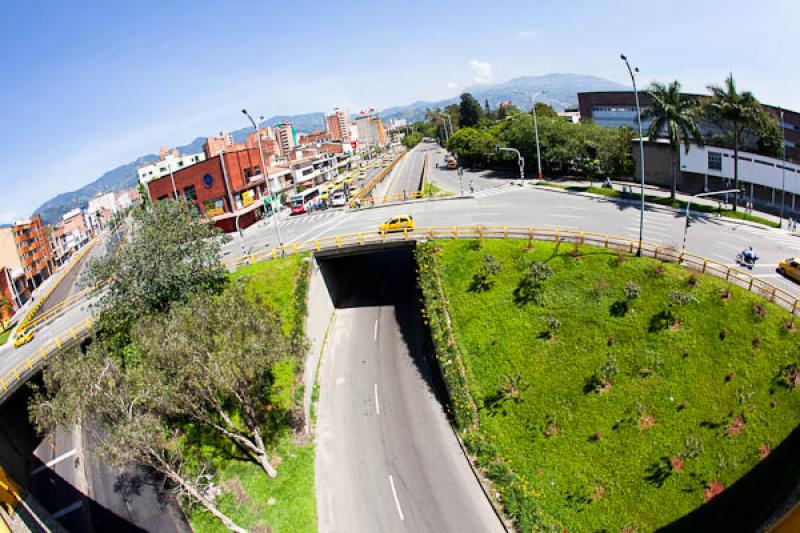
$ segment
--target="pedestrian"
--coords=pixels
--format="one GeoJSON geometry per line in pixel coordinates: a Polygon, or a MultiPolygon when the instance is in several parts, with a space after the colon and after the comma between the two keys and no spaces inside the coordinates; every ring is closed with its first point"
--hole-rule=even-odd
{"type": "Polygon", "coordinates": [[[470,191],[470,193],[473,194],[474,192],[474,182],[472,181],[471,180],[469,185],[470,191]]]}
{"type": "Polygon", "coordinates": [[[718,201],[717,217],[721,217],[722,203],[721,201],[718,201]]]}

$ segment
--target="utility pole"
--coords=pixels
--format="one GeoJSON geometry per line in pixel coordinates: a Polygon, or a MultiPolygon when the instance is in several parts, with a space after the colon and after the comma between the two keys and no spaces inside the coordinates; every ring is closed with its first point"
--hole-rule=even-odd
{"type": "MultiPolygon", "coordinates": [[[[276,203],[276,196],[273,192],[273,188],[268,186],[268,181],[269,177],[263,151],[260,132],[257,124],[250,114],[248,113],[246,109],[241,109],[242,113],[249,119],[255,131],[262,169],[262,174],[264,177],[264,186],[267,190],[271,200],[271,209],[273,212],[275,226],[279,248],[283,243],[278,220],[278,213],[275,206],[280,203],[280,199],[276,203]]],[[[263,205],[263,191],[260,197],[263,205]]]]}
{"type": "Polygon", "coordinates": [[[625,54],[621,54],[620,57],[625,63],[631,77],[634,93],[637,112],[637,118],[639,134],[640,159],[641,181],[640,221],[639,236],[639,247],[637,251],[637,256],[641,256],[642,252],[643,234],[643,225],[645,205],[644,198],[645,174],[645,167],[643,143],[643,132],[641,116],[641,111],[634,72],[639,73],[638,67],[632,69],[625,54]]]}
{"type": "Polygon", "coordinates": [[[786,152],[784,120],[784,111],[781,107],[780,112],[780,125],[782,137],[782,191],[781,198],[780,221],[782,227],[784,217],[785,195],[786,189],[785,191],[786,159],[786,152]]]}
{"type": "Polygon", "coordinates": [[[682,249],[685,249],[688,230],[690,223],[690,209],[693,198],[698,198],[731,193],[736,193],[743,192],[738,189],[729,189],[725,190],[703,193],[698,194],[691,197],[687,203],[685,218],[685,227],[684,231],[682,249]]]}

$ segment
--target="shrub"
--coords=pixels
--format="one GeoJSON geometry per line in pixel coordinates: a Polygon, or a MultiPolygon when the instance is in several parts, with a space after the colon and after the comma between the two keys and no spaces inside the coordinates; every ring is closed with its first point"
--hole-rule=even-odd
{"type": "Polygon", "coordinates": [[[623,288],[623,292],[627,300],[634,300],[640,296],[641,290],[640,286],[632,281],[627,281],[623,288]]]}
{"type": "Polygon", "coordinates": [[[594,392],[602,393],[610,391],[613,385],[612,379],[619,371],[616,360],[611,354],[609,356],[605,363],[594,372],[587,380],[584,390],[585,393],[594,392]]]}
{"type": "Polygon", "coordinates": [[[552,338],[555,336],[556,331],[560,328],[561,324],[559,320],[555,317],[551,316],[552,317],[548,317],[547,322],[549,337],[552,338]]]}
{"type": "Polygon", "coordinates": [[[669,293],[669,297],[670,305],[677,307],[681,307],[693,301],[694,299],[691,295],[680,290],[674,290],[669,293]]]}
{"type": "Polygon", "coordinates": [[[492,254],[487,253],[484,254],[482,262],[476,273],[474,274],[470,290],[474,292],[482,292],[490,289],[494,282],[495,277],[501,270],[501,265],[492,254]]]}
{"type": "Polygon", "coordinates": [[[482,247],[482,243],[480,239],[475,239],[477,240],[473,240],[469,241],[468,245],[468,249],[474,251],[479,251],[482,247]]]}
{"type": "Polygon", "coordinates": [[[699,281],[699,279],[696,274],[692,273],[687,279],[687,284],[689,288],[694,288],[698,285],[699,281]]]}
{"type": "Polygon", "coordinates": [[[531,302],[541,303],[543,296],[543,290],[542,283],[553,276],[553,269],[545,263],[534,261],[530,265],[526,273],[522,276],[514,293],[515,302],[521,305],[531,302]]]}
{"type": "Polygon", "coordinates": [[[766,316],[766,307],[763,302],[757,302],[752,306],[753,313],[758,321],[763,321],[766,316]]]}

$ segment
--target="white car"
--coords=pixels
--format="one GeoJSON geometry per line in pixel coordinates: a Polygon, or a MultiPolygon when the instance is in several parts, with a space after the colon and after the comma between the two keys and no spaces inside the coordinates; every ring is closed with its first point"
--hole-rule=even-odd
{"type": "Polygon", "coordinates": [[[330,196],[330,200],[332,207],[339,207],[347,205],[347,198],[345,194],[342,190],[337,190],[330,196]]]}

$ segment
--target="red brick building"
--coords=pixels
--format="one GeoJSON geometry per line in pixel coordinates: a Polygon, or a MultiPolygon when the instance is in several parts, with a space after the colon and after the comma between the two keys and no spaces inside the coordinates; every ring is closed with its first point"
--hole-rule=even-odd
{"type": "Polygon", "coordinates": [[[261,161],[257,148],[248,148],[240,150],[227,151],[173,173],[176,192],[169,175],[151,181],[147,185],[153,201],[175,197],[175,193],[195,206],[200,215],[209,217],[216,226],[227,232],[236,231],[236,217],[239,216],[238,226],[244,229],[260,218],[264,206],[260,200],[264,187],[264,178],[261,167],[261,161]]]}

